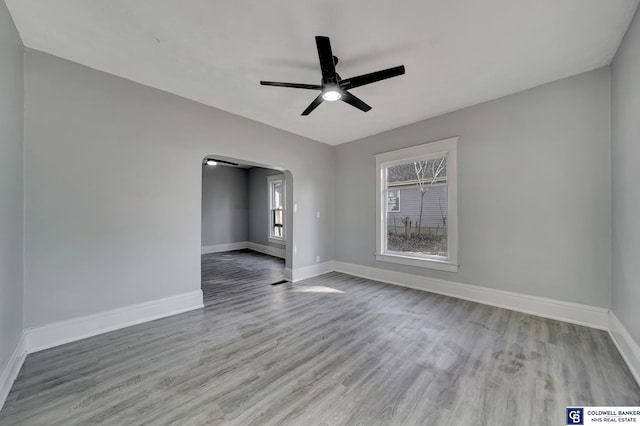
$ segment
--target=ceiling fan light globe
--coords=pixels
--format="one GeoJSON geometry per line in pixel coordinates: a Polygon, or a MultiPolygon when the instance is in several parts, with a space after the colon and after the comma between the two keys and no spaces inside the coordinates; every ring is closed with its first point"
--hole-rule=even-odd
{"type": "Polygon", "coordinates": [[[324,91],[322,95],[323,100],[331,102],[340,100],[342,96],[341,92],[337,90],[333,89],[329,89],[325,91],[324,91]]]}

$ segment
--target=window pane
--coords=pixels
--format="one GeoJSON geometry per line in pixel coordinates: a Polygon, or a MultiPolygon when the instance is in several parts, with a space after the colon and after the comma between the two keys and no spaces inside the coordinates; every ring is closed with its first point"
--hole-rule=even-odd
{"type": "Polygon", "coordinates": [[[274,182],[273,185],[273,203],[272,208],[277,209],[283,208],[284,207],[282,202],[283,200],[282,191],[283,187],[282,182],[274,182]]]}
{"type": "Polygon", "coordinates": [[[448,211],[447,180],[447,156],[440,158],[418,161],[387,167],[387,210],[386,217],[387,239],[387,251],[422,255],[439,256],[448,257],[447,217],[448,211]],[[392,199],[397,199],[398,210],[394,210],[396,204],[392,199]],[[402,200],[402,210],[400,211],[399,200],[402,200]]]}
{"type": "Polygon", "coordinates": [[[283,210],[274,210],[274,225],[283,225],[283,210]]]}
{"type": "Polygon", "coordinates": [[[388,190],[387,193],[387,211],[390,212],[399,212],[400,210],[400,200],[399,198],[400,190],[388,190]]]}
{"type": "Polygon", "coordinates": [[[272,231],[272,236],[282,238],[283,234],[284,222],[283,223],[284,217],[283,210],[278,210],[274,209],[272,212],[272,222],[273,226],[272,231]]]}

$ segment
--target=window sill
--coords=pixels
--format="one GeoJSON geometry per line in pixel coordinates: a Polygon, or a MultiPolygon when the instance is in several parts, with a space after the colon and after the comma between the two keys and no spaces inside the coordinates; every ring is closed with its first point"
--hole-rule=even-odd
{"type": "Polygon", "coordinates": [[[285,244],[286,246],[286,241],[283,239],[278,239],[271,237],[269,237],[268,240],[269,243],[271,243],[284,246],[285,244]]]}
{"type": "Polygon", "coordinates": [[[458,265],[447,261],[443,261],[432,259],[391,254],[387,253],[383,254],[376,254],[376,260],[386,262],[432,269],[440,270],[450,272],[458,272],[458,265]]]}

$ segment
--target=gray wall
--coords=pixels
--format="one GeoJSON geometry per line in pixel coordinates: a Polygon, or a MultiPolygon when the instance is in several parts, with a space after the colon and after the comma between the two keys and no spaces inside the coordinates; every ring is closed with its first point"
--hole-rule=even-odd
{"type": "Polygon", "coordinates": [[[202,246],[206,246],[248,241],[249,235],[249,173],[247,169],[222,166],[203,166],[202,171],[202,227],[201,232],[202,238],[201,242],[202,246]]]}
{"type": "Polygon", "coordinates": [[[330,258],[333,245],[330,234],[333,205],[333,152],[329,146],[49,55],[25,49],[25,95],[26,109],[25,156],[28,167],[25,179],[26,219],[25,252],[25,323],[30,327],[200,289],[201,211],[201,160],[210,153],[289,170],[293,177],[293,196],[297,209],[292,215],[293,231],[288,234],[287,267],[297,268],[313,264],[316,257],[330,258]],[[321,219],[316,218],[316,211],[322,211],[321,219]]]}
{"type": "Polygon", "coordinates": [[[336,260],[528,294],[605,307],[609,307],[611,238],[610,203],[610,69],[606,67],[452,113],[339,146],[336,151],[336,260]],[[375,261],[375,154],[446,138],[460,135],[458,151],[459,272],[450,273],[375,261]]]}
{"type": "Polygon", "coordinates": [[[23,121],[24,99],[23,66],[23,50],[21,41],[4,2],[0,1],[0,372],[2,372],[22,334],[23,328],[23,228],[24,206],[23,175],[23,121]]]}
{"type": "MultiPolygon", "coordinates": [[[[284,248],[281,244],[270,243],[268,240],[269,216],[268,218],[269,203],[267,185],[267,176],[278,175],[284,174],[280,171],[264,168],[253,168],[249,170],[249,203],[250,207],[249,214],[249,241],[259,244],[270,246],[278,248],[284,248]]],[[[290,204],[288,198],[289,186],[287,181],[286,185],[285,203],[290,204]]],[[[289,210],[287,205],[287,211],[289,210]]]]}
{"type": "Polygon", "coordinates": [[[640,158],[640,9],[639,9],[612,64],[612,213],[613,235],[612,310],[639,344],[640,342],[640,311],[637,306],[640,299],[640,264],[639,260],[640,248],[640,168],[638,162],[640,158]]]}

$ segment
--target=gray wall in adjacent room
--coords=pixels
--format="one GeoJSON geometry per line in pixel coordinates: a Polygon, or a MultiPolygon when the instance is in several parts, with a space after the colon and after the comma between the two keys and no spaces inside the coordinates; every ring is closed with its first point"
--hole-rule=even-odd
{"type": "Polygon", "coordinates": [[[638,163],[640,159],[640,12],[637,13],[612,64],[612,213],[613,233],[612,310],[636,341],[640,345],[640,264],[639,260],[640,248],[640,168],[638,163]]]}
{"type": "MultiPolygon", "coordinates": [[[[336,260],[438,278],[499,289],[604,307],[609,307],[611,274],[610,165],[610,69],[605,67],[462,110],[338,146],[336,150],[336,184],[335,217],[336,260]],[[459,136],[458,159],[459,272],[451,273],[375,261],[375,154],[446,138],[459,136]]],[[[627,155],[627,161],[640,157],[627,155]]]]}
{"type": "Polygon", "coordinates": [[[23,329],[23,246],[24,228],[23,224],[24,212],[23,168],[23,121],[24,99],[23,64],[23,47],[19,36],[4,2],[0,1],[0,373],[2,372],[22,335],[23,329]]]}
{"type": "Polygon", "coordinates": [[[203,166],[202,171],[202,246],[207,246],[248,241],[249,235],[249,174],[247,169],[223,166],[203,166]]]}
{"type": "MultiPolygon", "coordinates": [[[[269,196],[267,182],[267,176],[282,175],[281,171],[257,167],[249,170],[249,202],[250,206],[249,215],[249,241],[259,244],[280,248],[284,246],[280,244],[271,243],[268,241],[269,223],[269,196]]],[[[284,202],[288,202],[288,198],[286,193],[284,202]]],[[[287,190],[287,185],[285,184],[287,190]]]]}
{"type": "Polygon", "coordinates": [[[25,160],[28,165],[25,176],[26,225],[25,246],[25,324],[31,327],[193,291],[200,289],[202,159],[211,153],[288,170],[293,177],[293,195],[298,208],[292,215],[287,247],[287,267],[298,268],[314,264],[316,256],[329,260],[334,244],[326,230],[333,228],[333,152],[330,146],[176,96],[30,49],[25,49],[25,160]]]}

